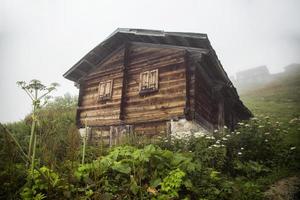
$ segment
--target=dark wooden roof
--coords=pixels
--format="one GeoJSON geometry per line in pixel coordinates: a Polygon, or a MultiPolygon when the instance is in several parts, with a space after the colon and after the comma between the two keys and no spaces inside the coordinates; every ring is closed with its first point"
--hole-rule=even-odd
{"type": "Polygon", "coordinates": [[[63,75],[66,78],[75,82],[77,82],[98,64],[107,56],[119,46],[127,42],[139,42],[159,44],[163,44],[176,46],[189,47],[206,49],[213,50],[206,34],[199,33],[177,32],[166,32],[158,30],[135,29],[123,28],[119,28],[110,35],[110,36],[93,49],[81,59],[71,68],[63,75]]]}

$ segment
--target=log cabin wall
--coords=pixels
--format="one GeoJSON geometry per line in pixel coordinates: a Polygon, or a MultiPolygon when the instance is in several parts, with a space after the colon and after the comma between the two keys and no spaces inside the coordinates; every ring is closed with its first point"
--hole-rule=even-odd
{"type": "Polygon", "coordinates": [[[202,62],[196,67],[195,72],[195,100],[194,98],[195,104],[194,102],[195,110],[195,120],[200,124],[207,128],[209,130],[213,130],[215,125],[218,123],[217,118],[218,107],[217,106],[216,100],[213,95],[212,89],[208,82],[206,81],[208,80],[204,73],[205,73],[203,69],[205,64],[206,63],[202,62]]]}
{"type": "Polygon", "coordinates": [[[86,118],[88,126],[107,126],[120,124],[119,116],[120,114],[120,110],[121,96],[123,84],[123,73],[124,51],[124,47],[122,47],[113,52],[109,59],[101,63],[97,66],[96,70],[92,71],[82,82],[80,88],[79,101],[77,116],[77,123],[78,127],[83,127],[86,118]],[[98,92],[99,82],[111,80],[113,81],[111,99],[103,102],[97,102],[98,92]]]}
{"type": "MultiPolygon", "coordinates": [[[[186,104],[192,104],[193,97],[187,103],[186,92],[188,88],[192,97],[194,90],[193,83],[195,78],[190,71],[192,78],[187,81],[186,76],[186,72],[189,68],[186,62],[186,49],[170,48],[153,45],[149,45],[142,43],[126,44],[127,51],[124,46],[112,53],[107,60],[103,62],[83,80],[80,86],[79,105],[77,115],[79,127],[83,127],[85,118],[87,120],[88,126],[101,127],[124,124],[133,124],[135,132],[145,134],[162,133],[166,132],[166,122],[173,118],[185,117],[186,104]],[[139,93],[140,73],[158,68],[159,80],[159,90],[155,93],[142,96],[139,93]],[[112,99],[102,103],[97,102],[99,82],[113,80],[112,99]],[[121,106],[122,98],[122,90],[126,90],[123,94],[123,103],[121,106]],[[120,121],[122,108],[124,117],[120,121]],[[123,76],[125,76],[126,81],[124,82],[123,76]],[[126,70],[123,68],[126,63],[126,70]],[[125,88],[122,82],[126,83],[125,88]],[[189,87],[186,86],[189,82],[189,87]]],[[[191,110],[195,107],[190,106],[191,110]]]]}
{"type": "Polygon", "coordinates": [[[186,69],[188,73],[188,77],[187,82],[189,86],[187,89],[187,91],[189,91],[188,97],[189,95],[189,107],[185,114],[188,120],[194,120],[196,116],[195,117],[196,111],[196,107],[195,103],[196,103],[195,97],[197,88],[196,87],[196,71],[198,66],[197,61],[201,59],[201,56],[203,52],[198,50],[194,50],[190,48],[187,49],[186,60],[186,65],[187,69],[186,69]]]}
{"type": "MultiPolygon", "coordinates": [[[[174,48],[167,48],[159,46],[156,47],[152,45],[134,43],[129,47],[130,49],[128,56],[127,75],[127,81],[125,97],[124,112],[126,124],[140,124],[151,122],[165,122],[176,117],[184,117],[184,110],[186,103],[186,95],[185,50],[174,48]],[[158,83],[159,90],[155,93],[143,96],[139,94],[140,73],[150,70],[154,70],[158,68],[159,79],[158,83]]],[[[139,125],[140,129],[147,129],[145,124],[143,126],[139,125]]],[[[163,130],[165,125],[160,125],[158,129],[163,130]]],[[[137,130],[139,129],[137,125],[137,130]]]]}

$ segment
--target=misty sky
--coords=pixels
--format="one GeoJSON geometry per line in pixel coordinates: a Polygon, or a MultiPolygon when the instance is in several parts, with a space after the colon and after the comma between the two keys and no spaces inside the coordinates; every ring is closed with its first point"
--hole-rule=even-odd
{"type": "Polygon", "coordinates": [[[72,82],[65,79],[61,76],[89,51],[97,45],[118,27],[154,29],[169,31],[207,33],[210,40],[220,60],[228,74],[233,75],[237,71],[266,64],[272,73],[283,71],[283,67],[291,63],[300,63],[300,0],[294,0],[209,0],[205,1],[197,0],[186,0],[182,1],[170,0],[151,0],[147,1],[137,0],[99,0],[95,1],[87,0],[78,1],[74,0],[18,0],[0,0],[0,88],[1,92],[0,105],[0,122],[6,122],[20,120],[31,111],[31,105],[29,99],[24,92],[16,86],[16,81],[38,79],[47,84],[57,81],[61,85],[53,95],[62,95],[67,92],[77,94],[78,90],[74,87],[72,82]]]}

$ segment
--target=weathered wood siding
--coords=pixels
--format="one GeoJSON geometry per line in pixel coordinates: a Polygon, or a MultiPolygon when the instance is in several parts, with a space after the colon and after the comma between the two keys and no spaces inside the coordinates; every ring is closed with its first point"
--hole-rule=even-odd
{"type": "Polygon", "coordinates": [[[163,121],[161,121],[157,122],[143,123],[134,125],[134,132],[139,135],[143,135],[150,136],[150,137],[155,135],[162,134],[166,134],[167,132],[167,122],[163,121]]]}
{"type": "Polygon", "coordinates": [[[185,56],[185,51],[181,49],[156,47],[143,44],[134,44],[129,47],[127,69],[127,83],[126,87],[124,108],[125,124],[133,124],[145,122],[160,121],[165,121],[170,119],[173,117],[177,117],[184,116],[184,110],[186,103],[186,89],[185,56]],[[139,86],[140,74],[142,71],[158,69],[159,77],[159,88],[158,92],[144,96],[139,96],[139,86]]]}
{"type": "Polygon", "coordinates": [[[135,131],[138,133],[145,133],[145,134],[166,132],[166,122],[172,118],[184,117],[187,110],[195,108],[193,106],[186,107],[193,104],[194,83],[195,77],[191,70],[191,78],[186,79],[188,67],[186,57],[186,50],[182,49],[137,43],[133,44],[128,44],[112,53],[107,60],[99,64],[95,70],[89,73],[80,86],[79,105],[77,114],[78,126],[84,126],[84,120],[86,119],[89,126],[104,126],[119,125],[122,123],[135,125],[135,131]],[[143,96],[139,94],[140,73],[158,68],[159,89],[157,92],[143,96]],[[112,99],[104,103],[97,103],[99,83],[108,80],[113,80],[112,99]],[[186,92],[188,88],[189,92],[192,98],[187,98],[186,92]]]}
{"type": "Polygon", "coordinates": [[[213,88],[211,88],[207,81],[207,76],[206,78],[204,72],[203,68],[205,64],[204,62],[201,62],[201,65],[198,66],[195,71],[195,89],[194,96],[195,94],[194,100],[195,116],[195,120],[209,129],[213,129],[214,127],[213,126],[217,124],[217,116],[218,108],[216,102],[216,100],[213,95],[213,88]]]}
{"type": "Polygon", "coordinates": [[[120,108],[123,78],[123,70],[124,52],[124,48],[120,48],[113,52],[111,56],[105,61],[99,64],[96,69],[87,76],[82,82],[80,90],[79,101],[79,105],[77,114],[78,122],[78,126],[84,126],[84,120],[87,119],[88,126],[108,126],[118,124],[120,123],[119,117],[120,113],[120,108]],[[107,101],[104,103],[97,103],[98,91],[98,87],[99,83],[107,80],[113,80],[112,99],[107,101]]]}

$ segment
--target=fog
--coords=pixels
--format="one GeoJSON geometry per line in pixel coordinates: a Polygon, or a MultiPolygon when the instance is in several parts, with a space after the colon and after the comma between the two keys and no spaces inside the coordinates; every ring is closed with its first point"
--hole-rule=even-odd
{"type": "Polygon", "coordinates": [[[32,79],[38,79],[47,84],[57,81],[61,85],[53,95],[62,95],[68,92],[75,95],[78,91],[69,80],[64,79],[62,75],[89,51],[102,41],[118,27],[131,28],[155,29],[169,31],[207,33],[212,45],[228,75],[233,75],[238,71],[262,65],[266,65],[272,73],[280,72],[287,64],[300,62],[300,0],[280,0],[276,1],[266,0],[225,0],[221,1],[213,0],[158,1],[154,0],[150,1],[130,0],[125,1],[103,0],[99,1],[51,0],[47,1],[41,0],[28,0],[24,1],[8,0],[0,0],[0,87],[1,91],[0,108],[0,122],[8,122],[23,119],[31,110],[31,103],[24,91],[17,87],[16,81],[21,80],[28,81],[32,79]]]}

